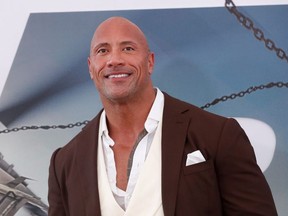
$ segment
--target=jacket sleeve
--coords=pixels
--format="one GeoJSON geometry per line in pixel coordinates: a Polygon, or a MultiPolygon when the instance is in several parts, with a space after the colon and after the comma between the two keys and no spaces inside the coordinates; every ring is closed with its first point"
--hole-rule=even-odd
{"type": "Polygon", "coordinates": [[[245,216],[253,215],[272,216],[277,215],[276,209],[270,189],[262,172],[256,162],[256,158],[252,147],[244,131],[234,119],[228,119],[223,128],[219,142],[216,157],[216,166],[219,185],[223,206],[224,215],[247,215],[245,216]]]}
{"type": "Polygon", "coordinates": [[[53,154],[50,161],[49,173],[48,184],[48,201],[49,203],[48,216],[69,216],[65,212],[63,200],[63,195],[61,191],[60,185],[57,178],[56,169],[57,165],[56,162],[56,158],[57,154],[60,149],[57,149],[53,154]]]}

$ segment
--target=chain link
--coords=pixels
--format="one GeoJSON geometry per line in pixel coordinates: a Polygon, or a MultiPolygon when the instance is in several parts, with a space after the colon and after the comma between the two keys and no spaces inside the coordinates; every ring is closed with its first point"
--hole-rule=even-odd
{"type": "Polygon", "coordinates": [[[36,130],[41,129],[45,130],[52,129],[66,129],[70,128],[79,127],[83,125],[85,125],[90,121],[86,120],[82,122],[71,123],[67,125],[56,125],[48,126],[50,125],[42,126],[24,126],[17,128],[7,129],[3,129],[5,130],[0,131],[0,135],[2,133],[7,133],[5,134],[12,132],[16,132],[30,130],[36,130]]]}
{"type": "Polygon", "coordinates": [[[239,97],[243,97],[248,94],[250,94],[259,90],[270,89],[274,87],[281,88],[285,87],[288,88],[288,82],[284,83],[285,82],[271,82],[265,85],[261,84],[263,85],[249,87],[249,88],[243,91],[237,92],[239,93],[234,93],[230,95],[226,96],[223,96],[219,98],[214,99],[212,102],[208,103],[201,107],[202,109],[206,109],[217,104],[221,102],[224,102],[228,100],[232,100],[237,98],[239,97]]]}
{"type": "Polygon", "coordinates": [[[247,29],[253,32],[254,37],[258,40],[261,41],[263,41],[265,45],[265,47],[271,51],[275,51],[276,54],[279,59],[287,61],[288,63],[288,57],[284,50],[280,48],[277,47],[275,43],[270,39],[265,37],[263,31],[258,28],[255,27],[253,21],[249,18],[247,17],[237,10],[236,6],[232,0],[226,0],[225,5],[225,6],[231,14],[234,14],[239,22],[243,26],[247,29]]]}
{"type": "MultiPolygon", "coordinates": [[[[285,87],[288,88],[288,82],[284,83],[285,82],[271,82],[269,83],[264,85],[264,84],[258,86],[254,86],[250,87],[244,91],[241,91],[237,93],[231,93],[233,94],[227,96],[223,96],[219,98],[214,99],[212,102],[208,103],[203,106],[201,106],[201,109],[206,109],[215,105],[221,102],[225,102],[228,100],[233,100],[240,97],[244,97],[245,95],[250,94],[257,91],[258,90],[270,89],[274,87],[281,88],[285,87]]],[[[30,130],[36,130],[41,129],[45,130],[52,129],[67,129],[77,127],[81,127],[79,126],[85,125],[90,121],[86,120],[82,122],[71,123],[67,125],[56,125],[48,126],[50,125],[42,126],[23,126],[18,128],[6,129],[0,131],[0,134],[23,131],[30,130]]]]}

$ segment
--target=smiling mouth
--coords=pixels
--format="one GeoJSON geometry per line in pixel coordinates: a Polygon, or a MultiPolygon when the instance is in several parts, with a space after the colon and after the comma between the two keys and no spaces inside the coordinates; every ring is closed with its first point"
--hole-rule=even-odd
{"type": "Polygon", "coordinates": [[[110,74],[112,75],[108,75],[105,77],[109,79],[118,78],[124,78],[130,76],[130,74],[110,74]]]}

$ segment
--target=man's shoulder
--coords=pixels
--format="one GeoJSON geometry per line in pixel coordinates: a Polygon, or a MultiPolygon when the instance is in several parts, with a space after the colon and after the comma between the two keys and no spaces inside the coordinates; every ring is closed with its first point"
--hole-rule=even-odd
{"type": "Polygon", "coordinates": [[[85,151],[90,149],[89,147],[94,144],[97,139],[98,135],[97,131],[98,133],[100,115],[98,113],[98,115],[86,124],[79,133],[74,136],[71,140],[62,147],[58,148],[55,152],[57,152],[57,157],[65,158],[67,157],[71,158],[71,155],[73,155],[78,151],[85,151]]]}
{"type": "Polygon", "coordinates": [[[227,118],[223,116],[205,110],[195,105],[185,101],[181,100],[170,95],[164,92],[163,93],[165,98],[164,107],[164,111],[165,109],[168,113],[177,112],[187,113],[190,117],[193,117],[193,119],[201,121],[210,121],[223,122],[227,120],[227,118]]]}

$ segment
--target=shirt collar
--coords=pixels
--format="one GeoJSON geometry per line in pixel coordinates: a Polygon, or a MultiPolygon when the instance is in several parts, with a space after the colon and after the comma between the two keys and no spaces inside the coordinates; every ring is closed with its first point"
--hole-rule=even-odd
{"type": "MultiPolygon", "coordinates": [[[[157,126],[162,117],[163,110],[164,106],[164,96],[162,92],[157,88],[155,88],[156,90],[156,96],[154,101],[147,118],[145,122],[144,126],[147,132],[149,133],[156,129],[157,126]]],[[[106,119],[106,114],[104,109],[103,111],[100,118],[100,131],[99,131],[102,136],[103,133],[105,137],[109,137],[109,133],[108,131],[106,119]]]]}
{"type": "Polygon", "coordinates": [[[162,92],[157,88],[156,89],[156,96],[150,111],[144,125],[145,128],[148,133],[152,132],[157,126],[159,122],[162,118],[162,114],[164,105],[164,96],[162,92]]]}
{"type": "Polygon", "coordinates": [[[106,113],[104,109],[103,112],[101,114],[100,121],[100,125],[99,130],[101,131],[99,131],[101,135],[103,134],[107,137],[109,137],[108,133],[108,129],[106,119],[106,113]]]}

